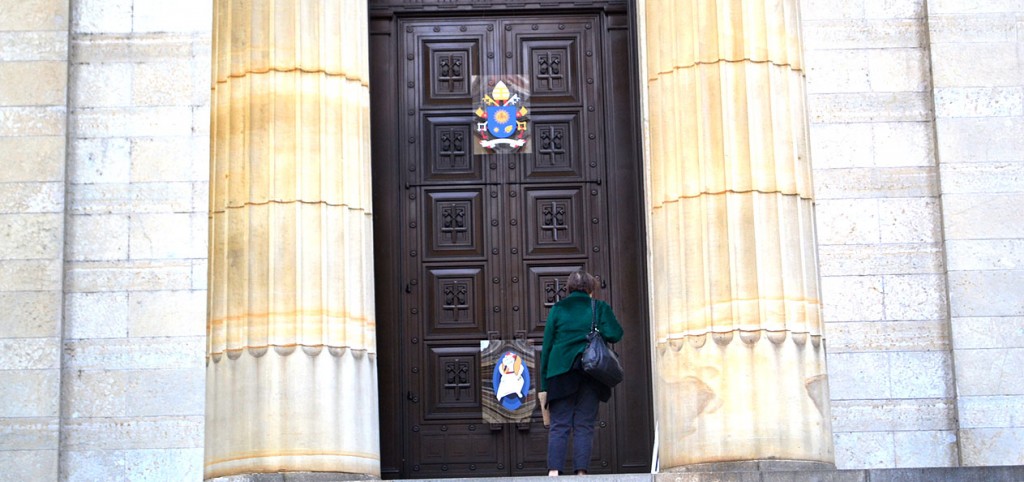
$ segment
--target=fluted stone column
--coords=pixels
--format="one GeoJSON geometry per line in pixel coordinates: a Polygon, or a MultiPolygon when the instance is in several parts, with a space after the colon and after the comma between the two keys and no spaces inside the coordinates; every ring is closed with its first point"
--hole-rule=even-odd
{"type": "Polygon", "coordinates": [[[642,68],[646,69],[647,148],[651,237],[656,411],[660,434],[660,460],[663,471],[695,464],[771,460],[834,463],[817,269],[797,0],[647,0],[640,4],[642,68]]]}
{"type": "Polygon", "coordinates": [[[380,476],[372,259],[366,2],[362,0],[214,0],[213,67],[205,477],[274,472],[343,472],[368,476],[380,476]]]}

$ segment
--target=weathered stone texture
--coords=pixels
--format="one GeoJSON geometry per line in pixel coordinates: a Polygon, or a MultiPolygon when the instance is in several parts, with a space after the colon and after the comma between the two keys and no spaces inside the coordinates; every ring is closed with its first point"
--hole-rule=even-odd
{"type": "Polygon", "coordinates": [[[943,318],[924,321],[878,321],[867,323],[858,321],[850,322],[827,322],[827,331],[829,338],[829,352],[833,354],[849,352],[906,351],[932,351],[949,349],[948,325],[943,318]]]}
{"type": "Polygon", "coordinates": [[[0,466],[4,467],[3,475],[7,480],[18,481],[33,481],[52,480],[58,472],[58,450],[0,450],[0,466]]]}
{"type": "Polygon", "coordinates": [[[66,91],[67,65],[64,61],[26,61],[22,62],[0,62],[0,84],[4,88],[0,90],[0,106],[64,106],[66,102],[65,95],[66,91]]]}
{"type": "Polygon", "coordinates": [[[55,417],[59,416],[60,403],[59,390],[60,381],[59,376],[59,371],[55,369],[9,369],[0,371],[0,397],[5,403],[0,404],[0,418],[16,418],[55,417]]]}
{"type": "Polygon", "coordinates": [[[899,400],[883,399],[874,400],[834,400],[833,405],[833,418],[834,428],[840,432],[906,431],[910,432],[918,430],[927,431],[949,430],[955,427],[956,405],[944,399],[903,399],[899,400]]]}
{"type": "Polygon", "coordinates": [[[65,297],[65,313],[67,328],[65,332],[65,340],[96,338],[120,338],[128,335],[128,293],[120,291],[100,292],[70,293],[65,297]]]}
{"type": "Polygon", "coordinates": [[[0,339],[7,338],[34,338],[57,337],[60,333],[60,326],[53,321],[60,319],[62,298],[60,293],[54,289],[47,291],[0,291],[0,313],[4,313],[4,322],[0,324],[0,339]]]}
{"type": "Polygon", "coordinates": [[[56,182],[63,181],[64,172],[65,141],[62,137],[52,136],[41,136],[39,137],[0,137],[0,152],[4,152],[5,160],[5,169],[0,170],[0,183],[39,182],[56,182]]]}

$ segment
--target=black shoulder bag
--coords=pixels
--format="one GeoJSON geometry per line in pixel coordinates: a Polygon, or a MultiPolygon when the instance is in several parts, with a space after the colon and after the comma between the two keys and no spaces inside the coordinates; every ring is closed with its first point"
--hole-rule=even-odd
{"type": "Polygon", "coordinates": [[[622,381],[624,375],[622,366],[618,356],[603,338],[597,327],[596,301],[592,299],[592,323],[591,330],[588,336],[588,344],[582,355],[581,361],[584,372],[609,387],[613,387],[622,381]]]}

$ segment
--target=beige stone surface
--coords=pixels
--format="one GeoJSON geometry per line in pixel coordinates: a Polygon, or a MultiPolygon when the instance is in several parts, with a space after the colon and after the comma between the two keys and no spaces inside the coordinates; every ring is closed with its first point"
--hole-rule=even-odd
{"type": "Polygon", "coordinates": [[[50,450],[0,450],[0,466],[5,467],[3,475],[13,481],[44,480],[51,480],[58,472],[58,452],[55,448],[50,450]]]}
{"type": "Polygon", "coordinates": [[[1017,86],[1008,87],[959,87],[937,88],[934,95],[935,115],[940,118],[953,117],[1006,117],[1011,116],[1018,117],[1024,114],[1024,88],[1017,86]]]}
{"type": "Polygon", "coordinates": [[[28,107],[20,106],[18,107],[0,107],[0,136],[64,136],[66,131],[65,112],[63,106],[54,106],[28,107]]]}
{"type": "Polygon", "coordinates": [[[125,62],[105,62],[101,63],[84,63],[72,65],[70,90],[71,100],[76,108],[105,107],[122,107],[131,105],[133,81],[133,64],[125,62]]]}
{"type": "Polygon", "coordinates": [[[949,163],[970,162],[991,162],[996,163],[1021,162],[1024,151],[1024,117],[983,117],[981,118],[942,118],[936,120],[938,148],[942,154],[943,169],[950,168],[949,163]]]}
{"type": "Polygon", "coordinates": [[[884,304],[886,320],[943,320],[947,318],[946,279],[940,274],[910,274],[906,275],[888,275],[883,278],[884,286],[884,304]]]}
{"type": "Polygon", "coordinates": [[[69,0],[26,0],[14,2],[5,2],[0,9],[0,30],[7,31],[67,30],[69,0]]]}
{"type": "Polygon", "coordinates": [[[978,318],[960,317],[954,317],[952,321],[954,348],[958,350],[967,349],[1012,347],[1024,347],[1024,317],[982,317],[978,318]]]}
{"type": "Polygon", "coordinates": [[[48,213],[59,213],[63,211],[64,201],[63,182],[19,182],[0,184],[0,213],[9,214],[48,213]]]}
{"type": "Polygon", "coordinates": [[[916,467],[954,467],[959,464],[956,432],[950,431],[940,431],[914,430],[910,431],[893,433],[895,458],[895,467],[903,468],[916,467]]]}
{"type": "Polygon", "coordinates": [[[0,291],[10,292],[27,291],[43,291],[52,290],[59,291],[61,287],[61,262],[56,259],[37,259],[33,260],[0,260],[0,279],[6,280],[0,287],[0,291]]]}
{"type": "Polygon", "coordinates": [[[206,245],[203,241],[207,228],[207,217],[198,213],[149,213],[132,215],[129,224],[129,247],[131,259],[161,259],[166,260],[177,259],[202,258],[206,250],[206,245]]]}
{"type": "Polygon", "coordinates": [[[888,274],[930,274],[942,269],[945,264],[941,247],[933,243],[915,243],[911,244],[885,244],[852,246],[832,245],[823,245],[818,248],[822,276],[846,276],[888,274]]]}
{"type": "Polygon", "coordinates": [[[128,293],[121,291],[117,292],[77,292],[68,293],[65,298],[64,325],[65,323],[64,335],[66,340],[97,338],[121,338],[128,335],[128,293]]]}
{"type": "Polygon", "coordinates": [[[209,30],[212,22],[212,9],[214,2],[203,0],[185,0],[175,3],[171,3],[159,0],[133,0],[132,5],[132,28],[134,32],[161,32],[165,31],[186,32],[194,31],[205,32],[209,30]]]}
{"type": "Polygon", "coordinates": [[[202,337],[155,337],[151,338],[122,338],[73,340],[65,343],[64,352],[64,369],[92,370],[109,369],[140,370],[194,368],[202,366],[202,347],[205,341],[202,337]]]}
{"type": "Polygon", "coordinates": [[[0,60],[7,61],[66,60],[68,56],[68,44],[67,33],[62,30],[57,31],[0,31],[0,60]]]}
{"type": "Polygon", "coordinates": [[[63,106],[66,102],[67,76],[67,63],[60,61],[26,61],[24,62],[0,62],[0,85],[5,86],[0,92],[0,106],[63,106]]]}
{"type": "Polygon", "coordinates": [[[69,291],[82,292],[117,291],[137,290],[141,291],[154,290],[188,290],[193,286],[193,262],[189,260],[144,260],[140,261],[106,261],[68,262],[65,276],[66,282],[65,286],[69,291]]]}
{"type": "Polygon", "coordinates": [[[1020,286],[1024,286],[1024,270],[987,270],[985,271],[950,271],[949,276],[949,287],[950,309],[952,317],[1009,316],[1024,316],[1024,300],[1021,296],[1020,286]]]}
{"type": "MultiPolygon", "coordinates": [[[[938,319],[926,321],[866,321],[832,322],[826,308],[825,314],[828,339],[828,351],[830,355],[849,352],[910,351],[929,351],[948,350],[950,346],[949,328],[945,319],[938,319]]],[[[830,306],[826,298],[825,307],[830,306]]]]}
{"type": "Polygon", "coordinates": [[[956,349],[957,389],[961,396],[1015,396],[1024,395],[1024,380],[1020,375],[1020,367],[1024,365],[1024,347],[1000,347],[985,349],[956,349]]]}
{"type": "Polygon", "coordinates": [[[57,136],[41,136],[39,137],[0,137],[0,152],[4,152],[7,157],[6,168],[0,172],[0,183],[62,181],[64,177],[65,151],[65,139],[57,136]]]}
{"type": "Polygon", "coordinates": [[[125,451],[125,478],[132,481],[149,482],[182,481],[202,480],[203,449],[199,448],[190,448],[188,449],[154,449],[132,450],[125,451]]]}
{"type": "MultiPolygon", "coordinates": [[[[209,134],[201,136],[171,136],[134,138],[131,143],[131,173],[130,178],[132,182],[203,181],[207,181],[209,174],[209,134]]],[[[206,204],[202,203],[203,209],[206,209],[206,204]]]]}
{"type": "Polygon", "coordinates": [[[1017,395],[977,396],[962,397],[959,402],[959,414],[961,428],[993,428],[1014,427],[1019,428],[1024,427],[1024,420],[1020,420],[1020,414],[1024,412],[1024,395],[1017,395]]]}
{"type": "Polygon", "coordinates": [[[84,108],[76,111],[71,117],[70,129],[75,137],[122,137],[159,136],[171,132],[190,132],[192,125],[192,108],[188,106],[146,106],[142,107],[108,108],[84,108]]]}
{"type": "Polygon", "coordinates": [[[72,215],[67,218],[67,229],[68,237],[77,240],[66,250],[67,260],[80,261],[124,260],[128,258],[129,252],[129,234],[130,214],[116,214],[102,215],[95,215],[72,215]]]}
{"type": "Polygon", "coordinates": [[[838,432],[834,434],[837,465],[837,469],[864,468],[888,468],[895,467],[895,441],[893,432],[838,432]]]}
{"type": "Polygon", "coordinates": [[[72,12],[71,25],[71,31],[77,33],[127,33],[132,31],[132,12],[133,0],[75,0],[75,7],[72,12]]]}
{"type": "Polygon", "coordinates": [[[91,482],[99,480],[123,480],[126,469],[126,450],[68,450],[61,450],[61,479],[70,482],[91,482]]]}
{"type": "Polygon", "coordinates": [[[884,352],[833,353],[828,356],[829,377],[831,385],[831,396],[836,400],[882,399],[946,398],[951,396],[952,369],[949,351],[895,351],[884,352]]]}
{"type": "Polygon", "coordinates": [[[938,171],[935,167],[899,167],[883,168],[872,168],[824,169],[815,171],[814,187],[819,199],[841,199],[845,198],[870,199],[888,197],[900,198],[937,196],[938,192],[936,183],[938,171]]]}
{"type": "Polygon", "coordinates": [[[967,193],[1017,193],[1024,192],[1024,162],[1011,162],[989,163],[973,162],[968,163],[944,164],[941,168],[944,192],[956,194],[967,193]]]}
{"type": "Polygon", "coordinates": [[[59,390],[60,382],[60,374],[58,369],[8,369],[0,371],[0,401],[0,418],[18,418],[55,417],[59,416],[60,404],[59,390]]]}
{"type": "Polygon", "coordinates": [[[961,444],[963,448],[963,466],[1012,465],[1019,465],[1024,464],[1024,452],[1021,441],[1024,440],[1024,428],[1016,427],[1008,427],[1004,428],[989,428],[967,429],[961,431],[961,444]]]}
{"type": "Polygon", "coordinates": [[[0,455],[10,451],[52,451],[56,453],[58,447],[59,431],[59,422],[58,417],[21,417],[17,418],[0,418],[0,455]]]}
{"type": "Polygon", "coordinates": [[[811,156],[814,161],[815,173],[822,170],[846,168],[895,167],[928,167],[934,164],[935,139],[931,124],[927,122],[864,122],[860,123],[816,124],[810,125],[811,156]]]}
{"type": "Polygon", "coordinates": [[[816,123],[863,122],[918,122],[930,120],[933,112],[931,98],[927,93],[911,92],[873,92],[861,93],[808,94],[808,115],[811,122],[816,123]]]}
{"type": "Polygon", "coordinates": [[[820,243],[832,245],[852,244],[856,245],[865,244],[878,244],[880,240],[879,199],[825,199],[817,201],[815,208],[820,243]]]}
{"type": "Polygon", "coordinates": [[[0,259],[60,259],[63,250],[64,226],[64,216],[58,213],[31,213],[29,214],[0,214],[0,259]]]}
{"type": "Polygon", "coordinates": [[[195,184],[187,182],[152,182],[150,183],[119,183],[87,184],[76,186],[67,196],[68,209],[72,214],[149,213],[194,212],[193,192],[195,184]]]}
{"type": "Polygon", "coordinates": [[[880,321],[884,319],[884,280],[883,276],[827,276],[822,278],[821,283],[823,293],[824,315],[828,321],[880,321]]]}
{"type": "Polygon", "coordinates": [[[127,139],[117,138],[78,138],[71,141],[69,154],[70,160],[68,168],[68,180],[73,184],[124,183],[129,182],[131,144],[127,139]]]}
{"type": "Polygon", "coordinates": [[[65,420],[62,429],[62,450],[74,451],[89,450],[152,449],[185,449],[194,448],[202,444],[203,430],[203,416],[158,416],[148,417],[78,418],[65,420]]]}
{"type": "Polygon", "coordinates": [[[920,399],[874,399],[834,400],[832,405],[833,409],[833,427],[836,432],[895,432],[932,431],[950,430],[956,427],[956,405],[945,399],[922,398],[920,399]]]}
{"type": "Polygon", "coordinates": [[[132,337],[185,336],[205,336],[206,300],[206,292],[198,290],[180,291],[138,291],[130,293],[130,301],[127,306],[130,320],[129,332],[132,337]]]}
{"type": "Polygon", "coordinates": [[[61,292],[54,290],[46,291],[6,291],[0,292],[0,313],[5,314],[5,320],[0,325],[0,338],[36,338],[57,337],[60,333],[60,326],[55,322],[61,318],[61,292]]]}

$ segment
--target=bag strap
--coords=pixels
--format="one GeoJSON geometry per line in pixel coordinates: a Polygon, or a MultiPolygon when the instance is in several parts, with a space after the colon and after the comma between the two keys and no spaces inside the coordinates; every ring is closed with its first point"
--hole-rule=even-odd
{"type": "Polygon", "coordinates": [[[597,320],[596,305],[596,301],[592,297],[591,301],[592,313],[592,320],[591,333],[597,332],[597,320]]]}

